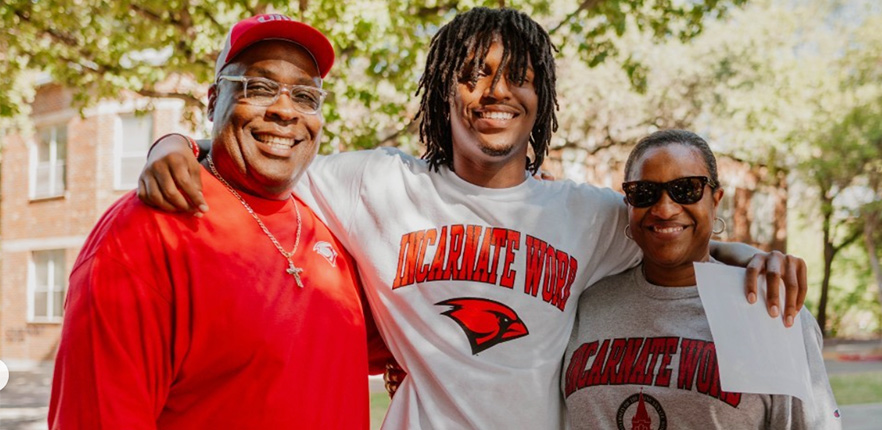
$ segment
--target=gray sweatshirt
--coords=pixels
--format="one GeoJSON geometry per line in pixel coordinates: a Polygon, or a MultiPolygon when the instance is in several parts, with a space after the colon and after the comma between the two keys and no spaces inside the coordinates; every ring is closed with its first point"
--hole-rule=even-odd
{"type": "Polygon", "coordinates": [[[816,404],[809,405],[792,396],[731,393],[721,391],[715,350],[707,320],[696,287],[660,287],[647,282],[639,266],[621,274],[603,279],[583,293],[580,299],[575,326],[566,351],[561,380],[561,388],[565,397],[569,421],[574,429],[842,429],[839,413],[826,373],[821,353],[822,336],[814,318],[804,309],[799,312],[816,404]]]}

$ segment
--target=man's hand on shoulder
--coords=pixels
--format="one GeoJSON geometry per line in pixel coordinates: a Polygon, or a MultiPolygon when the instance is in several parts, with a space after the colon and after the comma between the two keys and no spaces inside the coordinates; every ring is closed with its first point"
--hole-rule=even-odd
{"type": "Polygon", "coordinates": [[[792,326],[798,312],[803,306],[807,290],[806,264],[803,259],[779,251],[763,252],[751,246],[742,243],[711,241],[711,254],[717,260],[727,264],[746,268],[745,292],[749,303],[757,303],[757,279],[761,276],[765,276],[767,283],[766,299],[768,313],[772,317],[779,317],[781,313],[781,301],[779,297],[779,289],[783,280],[785,291],[784,324],[788,327],[792,326]]]}
{"type": "Polygon", "coordinates": [[[146,204],[164,211],[173,212],[182,211],[193,212],[195,216],[200,217],[209,210],[208,206],[202,194],[202,186],[200,174],[201,168],[192,151],[189,140],[182,135],[173,134],[165,136],[156,142],[150,150],[146,164],[139,178],[138,189],[137,193],[140,200],[146,204]]]}
{"type": "Polygon", "coordinates": [[[785,254],[779,251],[774,251],[766,253],[756,253],[747,265],[746,286],[747,298],[750,303],[755,303],[757,298],[757,279],[761,276],[765,276],[767,287],[767,300],[769,315],[773,317],[779,317],[781,307],[779,291],[782,280],[785,288],[784,321],[786,327],[791,327],[804,303],[807,291],[807,267],[803,259],[789,254],[785,254]]]}

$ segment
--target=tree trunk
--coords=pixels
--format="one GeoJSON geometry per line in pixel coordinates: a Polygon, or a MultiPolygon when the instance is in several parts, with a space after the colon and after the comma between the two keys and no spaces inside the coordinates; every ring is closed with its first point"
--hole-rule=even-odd
{"type": "Polygon", "coordinates": [[[879,221],[878,212],[867,215],[864,224],[864,230],[863,228],[865,244],[870,263],[871,271],[875,280],[877,291],[877,297],[881,305],[882,303],[882,269],[880,269],[880,262],[875,244],[874,231],[878,227],[879,221]]]}
{"type": "Polygon", "coordinates": [[[829,232],[824,230],[824,270],[821,288],[821,294],[818,308],[817,321],[823,336],[827,337],[826,318],[826,312],[831,274],[832,264],[836,251],[832,243],[829,242],[829,232]]]}
{"type": "Polygon", "coordinates": [[[832,242],[832,198],[828,198],[827,194],[827,190],[824,184],[819,184],[822,191],[821,198],[821,202],[823,245],[824,268],[820,299],[818,304],[817,321],[823,336],[826,337],[828,333],[826,325],[827,321],[826,311],[828,300],[828,295],[832,266],[832,262],[836,252],[835,248],[832,242]]]}

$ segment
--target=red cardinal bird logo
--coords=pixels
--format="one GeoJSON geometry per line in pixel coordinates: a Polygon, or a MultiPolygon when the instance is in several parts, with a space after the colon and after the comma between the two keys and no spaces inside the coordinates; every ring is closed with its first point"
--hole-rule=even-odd
{"type": "Polygon", "coordinates": [[[464,331],[470,343],[473,355],[483,351],[500,343],[526,336],[529,332],[526,326],[514,310],[501,303],[486,299],[465,297],[467,298],[455,298],[436,303],[436,305],[442,305],[451,306],[452,308],[442,313],[455,321],[464,331]]]}

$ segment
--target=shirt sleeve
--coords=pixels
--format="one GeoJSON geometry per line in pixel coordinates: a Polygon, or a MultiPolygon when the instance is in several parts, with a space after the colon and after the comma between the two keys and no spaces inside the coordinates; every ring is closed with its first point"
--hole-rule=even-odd
{"type": "Polygon", "coordinates": [[[56,359],[49,413],[49,427],[55,429],[155,429],[157,419],[168,395],[172,380],[171,350],[172,314],[169,298],[165,297],[152,285],[138,277],[137,271],[116,260],[108,253],[99,252],[77,266],[71,274],[62,334],[56,359]]]}
{"type": "Polygon", "coordinates": [[[627,211],[622,195],[610,189],[597,189],[598,196],[594,200],[598,211],[596,220],[590,221],[596,226],[594,230],[598,236],[597,244],[599,252],[595,252],[592,258],[598,260],[593,262],[595,269],[592,274],[588,285],[592,285],[603,278],[620,273],[639,264],[642,258],[642,252],[635,242],[625,235],[625,230],[629,223],[627,211]]]}
{"type": "Polygon", "coordinates": [[[339,239],[344,240],[349,227],[360,203],[360,190],[362,186],[365,169],[375,151],[356,151],[324,156],[318,156],[309,167],[306,173],[300,180],[295,188],[295,193],[311,208],[339,239]]]}
{"type": "Polygon", "coordinates": [[[773,395],[769,429],[808,429],[841,430],[842,426],[839,410],[832,391],[823,361],[822,353],[823,337],[814,317],[807,310],[802,309],[799,313],[802,322],[803,336],[809,367],[814,404],[803,403],[798,397],[773,395]]]}

